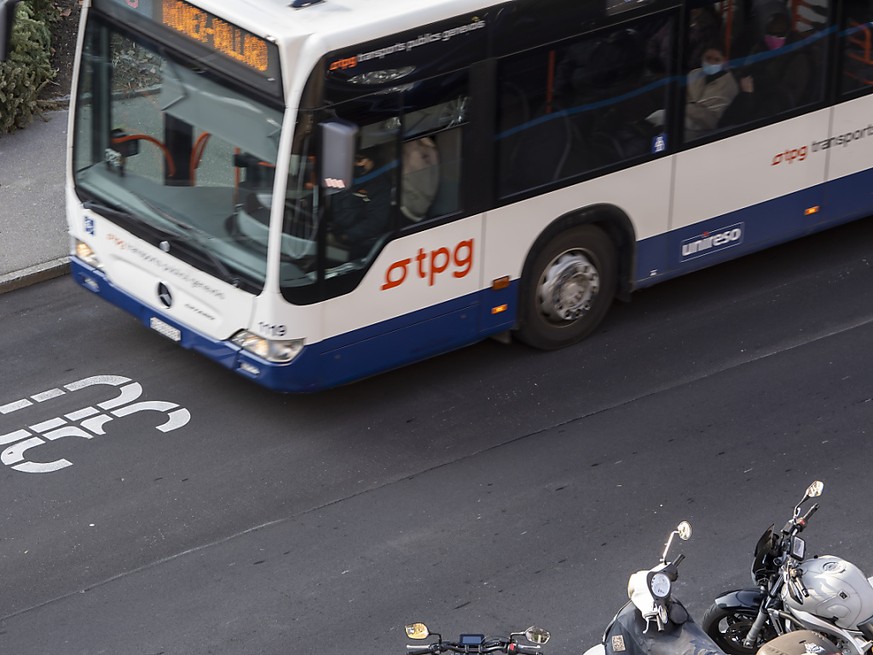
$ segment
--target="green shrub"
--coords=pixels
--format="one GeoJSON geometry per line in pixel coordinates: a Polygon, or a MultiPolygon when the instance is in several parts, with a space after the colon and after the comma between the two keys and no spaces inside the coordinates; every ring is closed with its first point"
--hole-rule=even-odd
{"type": "MultiPolygon", "coordinates": [[[[24,127],[30,123],[35,113],[39,113],[42,106],[39,96],[41,90],[56,74],[50,63],[51,45],[51,33],[45,22],[34,18],[34,10],[26,3],[20,3],[16,12],[16,20],[12,35],[12,50],[6,62],[0,62],[0,133],[7,133],[24,127]]],[[[46,14],[44,8],[40,13],[46,14]]]]}

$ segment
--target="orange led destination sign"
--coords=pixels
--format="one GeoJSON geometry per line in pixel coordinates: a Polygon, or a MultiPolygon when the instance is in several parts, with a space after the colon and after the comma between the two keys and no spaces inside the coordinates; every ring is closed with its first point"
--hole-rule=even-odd
{"type": "Polygon", "coordinates": [[[182,0],[161,0],[162,4],[161,20],[163,24],[186,37],[251,68],[265,74],[269,66],[268,45],[265,40],[217,17],[182,0]]]}

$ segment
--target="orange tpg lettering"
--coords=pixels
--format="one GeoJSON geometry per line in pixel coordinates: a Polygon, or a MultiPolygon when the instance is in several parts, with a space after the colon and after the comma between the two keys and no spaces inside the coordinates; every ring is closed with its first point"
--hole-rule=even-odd
{"type": "Polygon", "coordinates": [[[474,255],[474,239],[469,239],[460,242],[450,251],[447,247],[442,247],[429,251],[420,248],[414,258],[405,258],[392,263],[386,270],[384,283],[380,289],[385,290],[397,287],[405,282],[411,266],[414,275],[421,279],[427,279],[429,286],[433,286],[438,276],[450,269],[453,277],[462,278],[469,274],[472,268],[474,255]]]}

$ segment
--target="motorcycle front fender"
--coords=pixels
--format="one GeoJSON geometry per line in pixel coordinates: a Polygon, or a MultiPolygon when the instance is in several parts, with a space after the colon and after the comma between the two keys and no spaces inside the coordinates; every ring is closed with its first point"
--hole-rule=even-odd
{"type": "Polygon", "coordinates": [[[758,610],[766,594],[759,588],[748,588],[726,592],[715,599],[714,604],[723,609],[732,610],[745,609],[758,610]]]}

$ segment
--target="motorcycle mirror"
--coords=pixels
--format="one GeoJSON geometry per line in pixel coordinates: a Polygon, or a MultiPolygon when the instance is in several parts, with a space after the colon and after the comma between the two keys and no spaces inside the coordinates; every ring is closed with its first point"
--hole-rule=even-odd
{"type": "Polygon", "coordinates": [[[550,632],[542,628],[534,626],[530,626],[525,632],[524,635],[529,642],[540,645],[546,644],[550,638],[550,632]]]}
{"type": "Polygon", "coordinates": [[[692,529],[691,524],[687,521],[682,521],[677,527],[677,533],[681,540],[685,541],[689,540],[692,534],[692,529]]]}
{"type": "Polygon", "coordinates": [[[425,624],[420,622],[408,624],[405,627],[406,634],[408,638],[416,640],[422,640],[430,636],[429,630],[425,624]]]}
{"type": "Polygon", "coordinates": [[[807,488],[806,494],[807,498],[812,498],[816,497],[821,496],[824,486],[823,482],[816,480],[807,488]]]}

